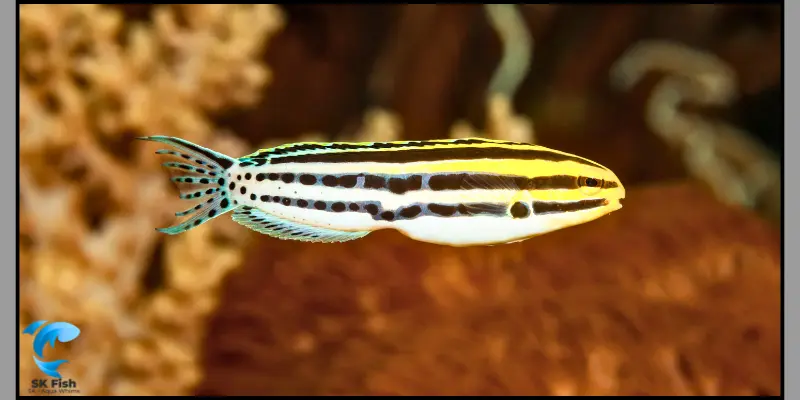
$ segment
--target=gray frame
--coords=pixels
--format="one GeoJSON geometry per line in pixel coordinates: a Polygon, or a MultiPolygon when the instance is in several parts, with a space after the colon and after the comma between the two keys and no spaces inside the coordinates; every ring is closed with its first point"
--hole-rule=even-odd
{"type": "MultiPolygon", "coordinates": [[[[798,311],[784,314],[784,330],[781,341],[786,345],[783,352],[785,361],[783,370],[784,384],[782,395],[791,398],[786,393],[794,393],[800,395],[800,380],[787,379],[786,366],[797,365],[800,369],[800,343],[793,341],[784,342],[785,337],[797,337],[790,332],[800,333],[800,317],[790,315],[798,311]]],[[[795,34],[800,35],[800,27],[795,23],[785,23],[787,21],[796,21],[800,14],[800,4],[792,2],[784,2],[784,66],[783,71],[793,71],[800,67],[800,56],[791,56],[797,49],[797,43],[792,40],[787,40],[785,36],[791,37],[795,34]],[[795,18],[789,17],[795,14],[795,18]]],[[[797,265],[787,260],[797,256],[790,245],[783,248],[782,265],[783,274],[782,287],[784,306],[800,300],[791,301],[790,297],[798,297],[799,293],[793,290],[785,290],[785,287],[794,287],[786,281],[800,280],[800,272],[787,268],[783,268],[783,265],[797,265]]],[[[791,97],[798,96],[800,81],[793,74],[784,75],[785,104],[793,104],[791,97]]],[[[795,203],[789,199],[795,196],[795,186],[787,183],[795,178],[795,175],[783,173],[785,177],[782,187],[784,194],[782,205],[795,203]]],[[[784,132],[794,130],[791,126],[800,126],[800,115],[792,112],[784,113],[785,119],[784,132]]],[[[789,149],[800,142],[800,138],[795,135],[785,135],[784,154],[791,154],[789,149]]],[[[800,219],[800,210],[794,207],[785,207],[784,221],[800,219]]],[[[785,157],[784,170],[791,170],[795,168],[800,168],[800,160],[794,157],[785,157]]],[[[785,225],[783,229],[784,237],[798,235],[798,228],[785,225]]]]}
{"type": "MultiPolygon", "coordinates": [[[[7,7],[8,13],[0,11],[0,15],[6,15],[2,18],[9,18],[9,25],[0,23],[0,29],[5,30],[5,34],[0,33],[0,40],[4,47],[8,41],[9,55],[13,53],[14,57],[7,57],[9,72],[6,78],[0,80],[0,91],[3,97],[8,97],[7,110],[12,115],[12,108],[15,114],[3,119],[11,124],[17,135],[2,135],[3,140],[8,140],[9,144],[0,146],[1,150],[10,154],[8,158],[0,158],[8,168],[4,169],[0,168],[3,181],[7,175],[10,181],[14,181],[16,196],[9,200],[10,205],[4,209],[8,210],[15,209],[15,215],[8,215],[0,220],[0,225],[11,232],[12,226],[15,231],[9,242],[1,242],[9,245],[9,251],[0,250],[0,253],[10,255],[15,254],[15,269],[7,268],[2,269],[2,273],[15,274],[7,279],[0,278],[1,285],[14,285],[14,302],[11,298],[12,288],[0,289],[0,293],[7,299],[0,302],[0,308],[11,308],[11,304],[16,304],[16,322],[13,331],[9,329],[4,329],[2,335],[17,335],[15,349],[8,348],[0,353],[0,360],[4,363],[9,363],[10,370],[17,371],[13,374],[2,374],[2,379],[14,380],[1,386],[7,388],[16,387],[13,397],[19,395],[19,351],[20,347],[19,328],[19,303],[18,290],[19,263],[18,242],[19,236],[18,201],[19,197],[18,162],[18,106],[18,73],[17,64],[18,52],[17,48],[19,12],[17,3],[6,3],[1,9],[7,7]],[[12,356],[12,352],[16,352],[16,357],[12,356]]],[[[3,339],[2,343],[13,343],[3,339]]]]}

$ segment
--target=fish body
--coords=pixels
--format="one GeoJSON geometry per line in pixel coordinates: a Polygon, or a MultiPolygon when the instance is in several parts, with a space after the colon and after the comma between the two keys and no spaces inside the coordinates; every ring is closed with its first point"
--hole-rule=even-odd
{"type": "Polygon", "coordinates": [[[590,221],[619,209],[626,190],[611,170],[588,159],[536,145],[478,138],[443,140],[353,143],[347,142],[317,143],[294,143],[263,150],[235,159],[178,138],[152,135],[142,139],[165,143],[175,149],[156,152],[172,155],[194,163],[174,162],[163,165],[184,170],[188,174],[172,179],[179,183],[198,184],[202,187],[182,194],[183,198],[204,199],[193,208],[175,215],[193,215],[181,224],[158,230],[170,234],[181,233],[230,211],[237,222],[259,232],[276,238],[317,242],[342,242],[357,239],[379,229],[395,229],[416,240],[451,246],[489,245],[516,242],[541,234],[590,221]]]}

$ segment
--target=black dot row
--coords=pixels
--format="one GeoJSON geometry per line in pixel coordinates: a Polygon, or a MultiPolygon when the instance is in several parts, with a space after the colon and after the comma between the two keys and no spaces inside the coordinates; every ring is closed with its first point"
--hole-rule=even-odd
{"type": "Polygon", "coordinates": [[[263,195],[259,196],[251,192],[249,197],[251,201],[260,201],[266,203],[274,203],[303,208],[311,208],[321,211],[343,212],[347,211],[368,213],[378,220],[392,221],[398,219],[412,219],[420,216],[431,215],[446,217],[475,215],[479,214],[497,216],[505,216],[510,212],[513,218],[524,218],[530,215],[530,209],[527,204],[520,202],[515,203],[509,210],[501,204],[492,204],[494,211],[483,209],[476,211],[464,204],[451,205],[430,203],[426,205],[410,205],[395,211],[383,210],[379,204],[370,203],[346,202],[339,201],[333,202],[306,200],[287,197],[263,195]]]}
{"type": "MultiPolygon", "coordinates": [[[[405,177],[387,177],[365,174],[351,174],[338,176],[330,175],[324,175],[284,173],[258,173],[254,175],[250,173],[237,174],[235,178],[238,181],[246,180],[245,181],[255,178],[255,181],[260,182],[267,180],[272,181],[280,181],[284,183],[298,183],[309,186],[318,185],[330,187],[355,188],[359,186],[359,178],[363,179],[362,187],[366,189],[387,189],[396,194],[402,194],[410,191],[421,190],[423,187],[423,175],[413,175],[405,177]]],[[[432,180],[431,190],[439,190],[439,187],[434,187],[432,180]]]]}

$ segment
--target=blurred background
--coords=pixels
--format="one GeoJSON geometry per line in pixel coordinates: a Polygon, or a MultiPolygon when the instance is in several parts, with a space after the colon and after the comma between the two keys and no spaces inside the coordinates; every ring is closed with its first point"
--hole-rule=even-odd
{"type": "MultiPolygon", "coordinates": [[[[79,339],[47,348],[44,359],[69,359],[59,370],[84,395],[426,395],[780,395],[780,283],[781,159],[783,151],[782,10],[779,4],[744,5],[21,5],[20,10],[19,77],[20,93],[20,331],[37,320],[72,322],[82,330],[79,339]],[[269,239],[224,218],[170,238],[153,230],[175,223],[174,212],[186,209],[153,147],[132,138],[151,134],[178,136],[235,157],[286,142],[313,140],[371,141],[481,136],[535,143],[591,158],[616,171],[629,193],[624,209],[600,220],[510,245],[459,249],[416,242],[387,230],[341,245],[316,245],[269,239]]],[[[44,377],[33,362],[30,335],[20,337],[20,392],[27,395],[31,380],[44,377]]]]}

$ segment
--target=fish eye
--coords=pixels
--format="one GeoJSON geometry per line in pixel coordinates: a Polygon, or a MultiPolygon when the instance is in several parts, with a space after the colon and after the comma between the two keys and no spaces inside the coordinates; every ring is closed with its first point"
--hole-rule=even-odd
{"type": "Polygon", "coordinates": [[[600,191],[604,185],[605,181],[601,179],[591,177],[587,177],[581,176],[578,182],[581,189],[585,194],[589,195],[593,195],[600,191]]]}
{"type": "Polygon", "coordinates": [[[604,180],[590,177],[580,177],[579,182],[580,187],[597,188],[602,187],[604,180]]]}

